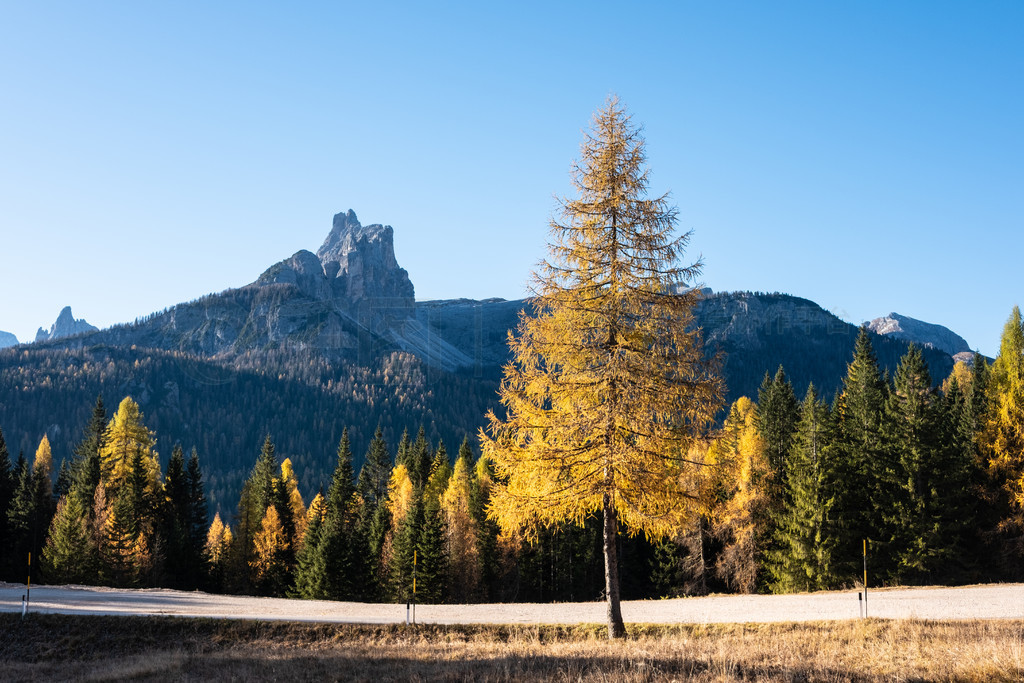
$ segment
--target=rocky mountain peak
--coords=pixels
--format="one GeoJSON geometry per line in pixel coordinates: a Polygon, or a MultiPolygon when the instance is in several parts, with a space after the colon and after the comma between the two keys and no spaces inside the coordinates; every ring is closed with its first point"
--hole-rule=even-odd
{"type": "Polygon", "coordinates": [[[414,304],[414,289],[407,272],[398,265],[394,252],[392,227],[379,224],[362,226],[353,210],[334,215],[332,229],[316,254],[303,250],[276,264],[263,273],[255,284],[264,285],[284,283],[294,285],[307,296],[319,301],[330,300],[342,309],[349,310],[371,306],[374,310],[409,311],[414,304]]]}
{"type": "Polygon", "coordinates": [[[35,342],[49,341],[78,334],[97,331],[98,328],[89,324],[83,319],[74,319],[71,306],[64,306],[55,322],[47,332],[41,326],[36,333],[35,342]]]}
{"type": "Polygon", "coordinates": [[[963,338],[944,326],[925,322],[893,312],[887,316],[879,317],[867,323],[868,328],[877,334],[890,336],[926,347],[938,349],[952,356],[963,353],[969,353],[972,349],[963,338]]]}
{"type": "Polygon", "coordinates": [[[5,348],[19,344],[19,342],[14,334],[4,331],[0,331],[0,349],[5,348]]]}
{"type": "Polygon", "coordinates": [[[380,300],[389,308],[411,306],[414,302],[414,288],[407,272],[398,265],[394,252],[392,227],[379,224],[362,226],[351,208],[348,212],[335,214],[331,231],[317,253],[325,274],[332,282],[331,286],[336,296],[345,297],[351,301],[380,300]]]}

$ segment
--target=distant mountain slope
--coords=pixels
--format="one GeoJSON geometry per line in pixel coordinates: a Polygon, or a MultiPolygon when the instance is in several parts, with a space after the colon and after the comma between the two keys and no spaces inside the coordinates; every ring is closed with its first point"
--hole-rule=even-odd
{"type": "MultiPolygon", "coordinates": [[[[724,357],[724,373],[727,380],[730,400],[745,395],[755,399],[765,372],[773,373],[780,364],[784,367],[799,397],[803,396],[809,383],[813,382],[819,395],[831,398],[840,387],[860,328],[840,319],[809,300],[788,295],[738,292],[712,294],[701,301],[696,318],[704,330],[708,350],[720,351],[724,357]]],[[[904,340],[875,335],[872,341],[881,367],[893,374],[910,344],[904,340]]],[[[952,371],[953,360],[947,353],[929,347],[923,351],[934,383],[940,382],[952,371]]]]}
{"type": "Polygon", "coordinates": [[[21,347],[0,351],[0,423],[13,458],[22,450],[30,459],[44,432],[52,442],[55,468],[62,459],[70,459],[98,395],[102,397],[110,413],[124,396],[130,395],[141,405],[148,426],[158,434],[157,449],[165,465],[174,444],[198,448],[211,496],[211,513],[233,514],[242,482],[251,469],[266,433],[273,435],[280,458],[291,457],[305,498],[328,486],[342,429],[349,427],[357,468],[376,427],[380,425],[393,451],[404,429],[414,436],[421,423],[434,444],[442,437],[453,454],[464,436],[472,437],[497,391],[496,381],[431,369],[412,356],[399,351],[364,365],[327,361],[315,351],[278,349],[242,354],[231,359],[206,359],[175,351],[96,345],[75,349],[21,347]]]}
{"type": "Polygon", "coordinates": [[[14,334],[4,331],[0,331],[0,348],[6,348],[12,346],[17,345],[19,342],[14,334]]]}

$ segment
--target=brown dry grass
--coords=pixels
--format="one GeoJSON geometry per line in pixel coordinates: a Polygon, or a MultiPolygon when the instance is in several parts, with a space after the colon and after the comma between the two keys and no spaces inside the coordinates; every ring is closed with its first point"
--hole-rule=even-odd
{"type": "Polygon", "coordinates": [[[786,624],[631,626],[627,640],[607,642],[603,626],[374,626],[168,618],[31,615],[23,623],[17,614],[0,615],[0,677],[4,680],[392,680],[721,681],[1024,681],[1024,621],[935,622],[907,620],[879,620],[786,624]]]}

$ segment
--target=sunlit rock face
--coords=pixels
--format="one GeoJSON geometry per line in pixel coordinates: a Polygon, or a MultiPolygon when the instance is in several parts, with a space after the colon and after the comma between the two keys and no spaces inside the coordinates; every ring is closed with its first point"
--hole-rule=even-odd
{"type": "Polygon", "coordinates": [[[952,356],[971,353],[971,347],[963,338],[944,326],[928,323],[893,312],[886,316],[873,319],[866,325],[875,333],[892,337],[915,343],[923,347],[939,349],[952,356]]]}
{"type": "Polygon", "coordinates": [[[356,304],[360,302],[377,300],[391,308],[410,308],[414,302],[414,288],[406,270],[398,265],[394,252],[392,227],[379,224],[361,226],[354,211],[334,215],[332,229],[316,254],[331,285],[334,296],[356,304]]]}

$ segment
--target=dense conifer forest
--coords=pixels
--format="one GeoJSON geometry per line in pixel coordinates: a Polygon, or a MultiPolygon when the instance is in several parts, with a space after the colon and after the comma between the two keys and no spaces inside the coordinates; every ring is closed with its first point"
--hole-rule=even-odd
{"type": "MultiPolygon", "coordinates": [[[[599,599],[603,586],[599,523],[557,525],[543,531],[534,545],[502,533],[486,513],[494,469],[475,452],[476,435],[438,427],[458,420],[426,411],[392,377],[416,375],[416,361],[396,354],[373,371],[336,372],[310,361],[306,371],[311,383],[329,379],[346,411],[335,415],[317,394],[282,393],[273,369],[238,366],[232,384],[217,382],[225,369],[168,353],[133,356],[130,350],[51,351],[50,364],[32,369],[66,385],[66,410],[80,422],[71,457],[55,462],[49,435],[25,449],[26,435],[4,424],[0,444],[0,545],[5,548],[0,577],[23,582],[31,551],[33,582],[158,586],[308,598],[405,601],[412,598],[424,602],[599,599]],[[178,405],[193,442],[171,445],[165,462],[158,455],[168,418],[151,420],[132,396],[145,373],[177,378],[157,402],[178,405]],[[203,400],[184,401],[185,393],[214,396],[221,391],[241,392],[257,401],[276,401],[280,417],[266,432],[246,413],[202,415],[203,400]],[[86,370],[93,363],[127,395],[115,406],[99,398],[86,370]],[[230,447],[235,459],[223,476],[238,477],[235,498],[207,464],[230,447]],[[388,408],[391,418],[371,428],[354,416],[357,404],[388,408]],[[308,477],[318,454],[330,452],[329,477],[308,477]],[[329,434],[334,444],[293,446],[308,433],[329,434]]],[[[667,542],[620,536],[624,598],[701,594],[713,591],[784,592],[853,586],[860,577],[862,543],[867,539],[872,584],[927,584],[1021,579],[1024,554],[1024,325],[1016,308],[1004,328],[998,359],[956,365],[947,377],[932,377],[921,350],[911,347],[891,374],[882,370],[870,335],[862,330],[833,397],[811,387],[800,397],[784,368],[764,376],[756,396],[737,398],[712,438],[687,456],[712,471],[704,513],[667,542]]],[[[483,414],[484,401],[468,381],[430,386],[461,414],[483,414]]],[[[33,384],[27,381],[6,397],[33,411],[33,384]]],[[[2,369],[9,384],[20,370],[11,362],[2,369]]]]}
{"type": "Polygon", "coordinates": [[[313,351],[266,349],[225,360],[209,360],[178,352],[94,345],[84,349],[11,349],[0,353],[0,408],[11,451],[32,453],[45,430],[59,459],[69,459],[98,395],[110,404],[130,395],[146,410],[148,425],[156,433],[156,449],[165,467],[174,444],[201,452],[208,477],[206,488],[211,514],[232,515],[243,483],[266,433],[274,433],[279,451],[294,462],[304,492],[326,484],[333,470],[332,450],[346,425],[361,427],[352,434],[357,467],[377,425],[393,444],[403,432],[423,425],[429,438],[454,443],[478,428],[497,391],[497,377],[439,371],[408,354],[392,353],[366,365],[331,362],[313,351]]]}

